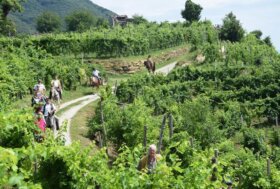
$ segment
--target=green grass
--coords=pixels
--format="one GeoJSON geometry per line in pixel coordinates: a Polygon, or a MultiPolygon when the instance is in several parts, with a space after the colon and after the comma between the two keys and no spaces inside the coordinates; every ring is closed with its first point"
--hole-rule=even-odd
{"type": "Polygon", "coordinates": [[[83,108],[75,115],[71,121],[71,123],[70,132],[72,141],[79,141],[82,147],[86,147],[93,143],[92,142],[88,137],[88,129],[89,131],[88,125],[89,120],[93,117],[95,113],[95,109],[98,102],[99,101],[96,101],[89,104],[83,108]]]}
{"type": "Polygon", "coordinates": [[[56,114],[57,116],[61,116],[63,113],[67,111],[73,107],[77,106],[78,105],[83,101],[85,100],[81,100],[68,106],[62,109],[59,109],[56,114]]]}

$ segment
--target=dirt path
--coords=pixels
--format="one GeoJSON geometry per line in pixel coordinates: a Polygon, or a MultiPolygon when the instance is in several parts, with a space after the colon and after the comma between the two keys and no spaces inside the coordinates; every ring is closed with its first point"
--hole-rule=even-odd
{"type": "MultiPolygon", "coordinates": [[[[82,97],[68,102],[61,105],[60,108],[61,109],[65,108],[71,105],[80,101],[81,101],[81,103],[77,105],[72,107],[64,112],[59,116],[59,124],[62,125],[64,121],[68,120],[67,127],[67,132],[64,133],[65,139],[66,140],[65,145],[70,145],[71,143],[70,131],[71,121],[73,117],[77,114],[77,112],[85,106],[94,101],[98,100],[100,97],[97,95],[88,95],[83,97],[82,97]]],[[[175,62],[156,70],[156,73],[162,73],[166,75],[167,74],[174,68],[177,62],[175,62]]]]}
{"type": "Polygon", "coordinates": [[[167,65],[155,71],[155,73],[161,73],[165,75],[167,75],[173,68],[174,70],[175,65],[176,67],[177,62],[173,62],[173,63],[167,65]]]}

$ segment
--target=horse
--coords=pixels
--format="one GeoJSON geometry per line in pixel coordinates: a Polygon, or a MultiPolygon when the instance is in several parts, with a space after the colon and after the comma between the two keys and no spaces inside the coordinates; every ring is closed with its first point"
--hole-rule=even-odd
{"type": "Polygon", "coordinates": [[[58,105],[59,107],[60,103],[60,95],[57,89],[53,86],[52,86],[50,91],[50,95],[49,98],[53,100],[54,100],[54,103],[55,101],[58,105]]]}
{"type": "Polygon", "coordinates": [[[153,62],[149,60],[145,61],[144,60],[144,65],[147,69],[149,73],[153,73],[154,75],[155,69],[155,62],[153,62]]]}
{"type": "Polygon", "coordinates": [[[53,114],[52,115],[48,115],[46,119],[46,123],[47,127],[51,128],[52,129],[54,133],[58,130],[59,130],[59,121],[57,117],[53,114]]]}
{"type": "Polygon", "coordinates": [[[100,85],[103,85],[103,80],[101,79],[96,78],[98,77],[92,76],[90,79],[90,85],[93,87],[97,87],[98,89],[100,85]]]}

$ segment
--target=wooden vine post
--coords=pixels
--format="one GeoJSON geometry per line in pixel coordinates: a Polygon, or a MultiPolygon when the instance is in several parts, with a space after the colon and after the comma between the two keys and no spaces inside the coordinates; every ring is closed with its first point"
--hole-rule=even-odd
{"type": "Polygon", "coordinates": [[[157,152],[159,154],[161,149],[162,143],[163,134],[165,126],[166,121],[166,117],[168,116],[164,115],[163,118],[161,128],[160,134],[158,147],[157,152]]]}
{"type": "Polygon", "coordinates": [[[144,126],[144,133],[143,146],[146,152],[147,142],[147,126],[144,126]]]}
{"type": "Polygon", "coordinates": [[[169,139],[171,142],[172,135],[173,137],[174,128],[173,123],[173,119],[172,114],[169,114],[169,139]]]}
{"type": "Polygon", "coordinates": [[[104,122],[105,124],[104,119],[103,108],[102,103],[103,101],[101,96],[100,104],[100,108],[101,118],[101,122],[103,131],[104,139],[104,143],[106,146],[107,136],[105,125],[104,122]]]}

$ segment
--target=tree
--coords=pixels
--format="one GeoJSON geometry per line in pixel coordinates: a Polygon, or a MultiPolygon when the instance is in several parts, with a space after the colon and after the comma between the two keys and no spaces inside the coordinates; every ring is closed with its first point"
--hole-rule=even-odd
{"type": "Polygon", "coordinates": [[[193,3],[191,0],[187,0],[185,4],[185,10],[182,10],[181,14],[183,18],[185,18],[187,22],[192,23],[194,21],[199,21],[201,12],[203,8],[198,4],[193,3]]]}
{"type": "Polygon", "coordinates": [[[22,9],[21,3],[26,1],[24,0],[2,0],[0,1],[1,11],[1,16],[3,20],[6,20],[8,15],[10,11],[16,12],[17,11],[21,12],[22,10],[22,9]]]}
{"type": "Polygon", "coordinates": [[[103,28],[109,28],[110,25],[108,20],[103,18],[98,18],[96,22],[96,26],[103,28]]]}
{"type": "Polygon", "coordinates": [[[86,11],[76,11],[67,16],[65,22],[66,20],[67,30],[70,31],[75,31],[82,32],[87,30],[96,25],[96,20],[95,18],[90,12],[86,11]]]}
{"type": "Polygon", "coordinates": [[[147,24],[148,22],[148,20],[143,17],[143,16],[135,14],[135,15],[132,16],[132,23],[136,25],[143,24],[147,24]]]}
{"type": "Polygon", "coordinates": [[[47,12],[43,12],[37,19],[37,23],[36,28],[40,33],[45,33],[59,31],[61,27],[61,20],[59,16],[55,13],[46,11],[47,12]]]}
{"type": "Polygon", "coordinates": [[[271,41],[271,40],[270,36],[268,36],[263,39],[263,40],[268,46],[272,47],[273,45],[271,41]]]}
{"type": "Polygon", "coordinates": [[[223,24],[220,30],[220,38],[223,40],[228,40],[232,42],[240,41],[244,36],[245,32],[239,20],[237,20],[235,15],[232,12],[227,15],[226,16],[223,20],[223,24]]]}
{"type": "Polygon", "coordinates": [[[7,18],[8,14],[12,11],[14,12],[18,11],[21,12],[22,10],[22,9],[21,3],[26,1],[24,0],[0,0],[0,34],[7,35],[13,35],[16,33],[16,29],[15,25],[11,20],[7,18]]]}

